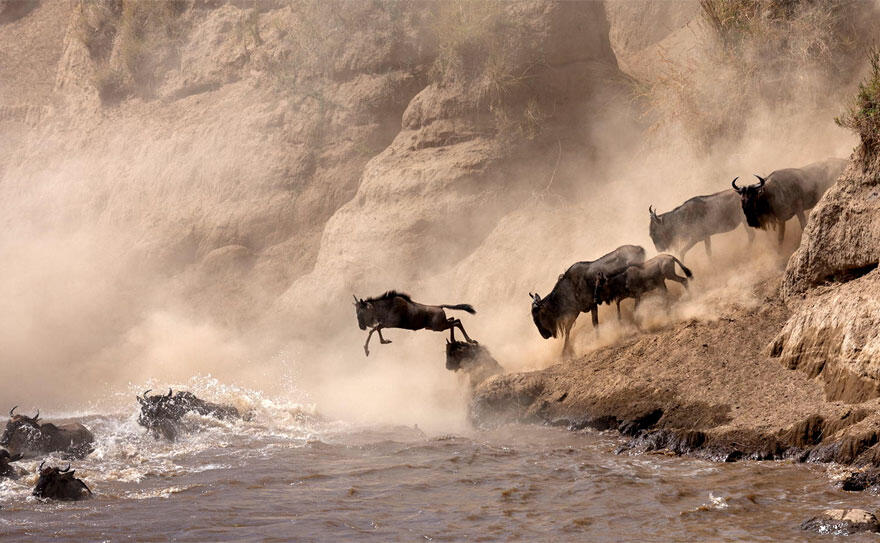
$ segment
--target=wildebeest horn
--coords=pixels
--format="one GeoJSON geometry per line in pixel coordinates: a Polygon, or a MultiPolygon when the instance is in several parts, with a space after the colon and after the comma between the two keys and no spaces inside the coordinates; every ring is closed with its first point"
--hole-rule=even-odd
{"type": "Polygon", "coordinates": [[[35,416],[31,419],[35,421],[39,418],[40,414],[39,410],[37,410],[35,416]]]}
{"type": "Polygon", "coordinates": [[[45,459],[44,462],[43,460],[38,468],[38,471],[42,471],[43,467],[45,463],[45,459]]]}
{"type": "Polygon", "coordinates": [[[652,205],[649,205],[649,211],[650,215],[654,218],[657,218],[657,215],[652,205]]]}
{"type": "Polygon", "coordinates": [[[13,415],[14,410],[19,406],[16,405],[10,410],[9,415],[11,418],[13,415]]]}
{"type": "Polygon", "coordinates": [[[741,190],[736,184],[736,180],[738,179],[738,176],[733,179],[732,184],[733,189],[737,191],[738,192],[742,191],[741,190]]]}
{"type": "Polygon", "coordinates": [[[761,187],[765,184],[766,180],[756,174],[754,176],[760,181],[759,186],[760,187],[761,187]]]}
{"type": "Polygon", "coordinates": [[[358,300],[357,296],[353,294],[354,302],[356,304],[358,304],[358,300]]]}
{"type": "Polygon", "coordinates": [[[62,473],[66,473],[66,472],[70,471],[71,466],[70,463],[69,463],[67,467],[63,470],[58,470],[62,473]]]}
{"type": "Polygon", "coordinates": [[[172,395],[172,390],[173,389],[169,388],[169,392],[166,397],[170,398],[172,395]]]}

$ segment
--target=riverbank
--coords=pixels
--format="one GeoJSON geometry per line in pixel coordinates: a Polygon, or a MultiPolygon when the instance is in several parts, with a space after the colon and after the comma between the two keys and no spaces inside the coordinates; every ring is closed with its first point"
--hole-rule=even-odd
{"type": "MultiPolygon", "coordinates": [[[[640,452],[663,450],[716,460],[795,458],[799,460],[856,464],[877,464],[880,421],[877,397],[854,403],[828,394],[829,382],[781,362],[773,350],[774,341],[792,313],[792,304],[784,302],[779,291],[780,277],[752,286],[761,302],[757,307],[739,307],[715,320],[690,320],[658,330],[646,332],[614,345],[539,371],[506,375],[487,381],[476,390],[471,407],[471,418],[480,426],[516,421],[564,426],[571,428],[616,429],[631,439],[622,449],[640,452]]],[[[843,382],[857,378],[843,371],[837,378],[843,382]]],[[[872,274],[855,281],[873,281],[872,274]]]]}

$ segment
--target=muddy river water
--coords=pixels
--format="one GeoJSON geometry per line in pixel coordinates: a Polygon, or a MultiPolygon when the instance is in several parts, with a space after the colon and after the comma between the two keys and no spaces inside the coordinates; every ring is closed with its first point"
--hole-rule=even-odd
{"type": "MultiPolygon", "coordinates": [[[[186,420],[192,431],[175,444],[156,441],[137,426],[135,411],[103,416],[78,414],[97,436],[96,451],[73,465],[94,491],[94,500],[74,503],[44,503],[30,496],[39,459],[18,462],[29,473],[16,481],[0,480],[0,535],[4,541],[76,540],[81,541],[576,541],[821,541],[831,537],[803,533],[799,523],[827,507],[857,507],[874,510],[880,499],[869,494],[843,492],[831,485],[826,467],[782,462],[746,462],[722,464],[658,454],[635,456],[614,454],[621,442],[618,436],[532,426],[508,426],[488,431],[470,430],[452,434],[426,434],[416,427],[356,425],[317,416],[311,409],[265,403],[250,422],[227,423],[196,416],[186,420]]],[[[876,535],[856,535],[847,541],[875,541],[876,535]]]]}

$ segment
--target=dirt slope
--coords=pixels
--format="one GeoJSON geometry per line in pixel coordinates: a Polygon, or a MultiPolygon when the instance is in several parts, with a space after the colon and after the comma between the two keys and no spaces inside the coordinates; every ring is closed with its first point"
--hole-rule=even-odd
{"type": "Polygon", "coordinates": [[[714,321],[688,321],[643,335],[538,372],[506,375],[487,381],[477,391],[471,407],[472,416],[479,424],[497,424],[512,420],[546,423],[581,428],[616,429],[634,438],[629,446],[639,450],[665,449],[724,461],[746,457],[764,459],[790,456],[803,459],[846,462],[873,461],[875,449],[868,449],[878,441],[877,399],[853,405],[826,397],[824,384],[801,372],[792,371],[770,356],[767,347],[789,313],[772,286],[757,287],[764,302],[754,308],[741,307],[714,321]]]}

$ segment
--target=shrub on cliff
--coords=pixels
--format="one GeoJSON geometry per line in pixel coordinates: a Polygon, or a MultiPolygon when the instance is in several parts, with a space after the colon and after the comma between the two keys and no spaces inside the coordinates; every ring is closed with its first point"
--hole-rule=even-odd
{"type": "Polygon", "coordinates": [[[94,83],[104,103],[114,103],[131,94],[150,95],[156,80],[156,73],[167,61],[169,53],[181,30],[179,15],[188,8],[188,4],[181,0],[156,1],[116,0],[98,0],[93,2],[81,2],[78,7],[77,37],[85,46],[95,65],[94,83]],[[114,58],[114,47],[118,47],[118,57],[114,58]]]}
{"type": "Polygon", "coordinates": [[[870,29],[875,12],[869,3],[836,1],[822,2],[788,0],[701,0],[703,41],[686,62],[668,62],[665,69],[642,86],[641,91],[649,100],[651,112],[658,125],[673,123],[680,125],[692,138],[706,148],[731,135],[741,135],[750,121],[768,110],[787,118],[800,117],[810,119],[839,103],[848,85],[853,84],[854,64],[872,33],[870,29]]]}
{"type": "Polygon", "coordinates": [[[859,89],[857,95],[845,113],[834,119],[838,125],[851,129],[860,137],[861,143],[860,151],[863,159],[866,161],[876,154],[880,145],[880,48],[874,47],[869,54],[870,72],[865,81],[859,84],[859,89]]]}

